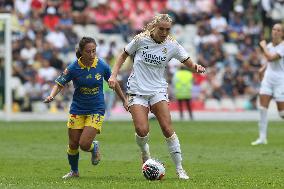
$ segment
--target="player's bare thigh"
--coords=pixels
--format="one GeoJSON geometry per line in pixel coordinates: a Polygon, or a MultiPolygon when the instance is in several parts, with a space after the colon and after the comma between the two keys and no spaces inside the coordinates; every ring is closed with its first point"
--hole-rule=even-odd
{"type": "Polygon", "coordinates": [[[134,104],[130,106],[129,109],[132,116],[133,121],[136,133],[141,137],[143,137],[147,135],[149,131],[149,127],[148,118],[149,108],[141,105],[135,104],[134,104]]]}
{"type": "Polygon", "coordinates": [[[151,110],[156,117],[158,121],[164,135],[164,136],[168,138],[169,137],[173,135],[174,131],[171,124],[171,118],[169,109],[168,104],[169,103],[165,100],[163,100],[156,103],[151,106],[151,110]]]}
{"type": "Polygon", "coordinates": [[[81,149],[85,151],[88,151],[90,148],[93,141],[95,137],[98,132],[94,127],[89,126],[85,126],[81,135],[79,143],[81,149]]]}

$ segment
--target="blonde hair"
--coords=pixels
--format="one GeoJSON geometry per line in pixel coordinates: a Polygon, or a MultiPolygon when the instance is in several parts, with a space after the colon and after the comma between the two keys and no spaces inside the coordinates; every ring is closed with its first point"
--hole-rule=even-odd
{"type": "Polygon", "coordinates": [[[159,14],[155,16],[152,21],[147,24],[143,29],[143,32],[152,32],[157,24],[163,21],[172,23],[173,21],[171,17],[167,14],[159,14]]]}

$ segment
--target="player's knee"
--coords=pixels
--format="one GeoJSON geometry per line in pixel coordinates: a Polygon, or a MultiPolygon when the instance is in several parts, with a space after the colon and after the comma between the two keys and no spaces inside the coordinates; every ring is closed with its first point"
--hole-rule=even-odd
{"type": "Polygon", "coordinates": [[[86,151],[88,151],[89,150],[91,145],[89,143],[82,141],[80,141],[79,145],[81,150],[86,151]]]}
{"type": "Polygon", "coordinates": [[[149,131],[147,128],[139,129],[141,128],[137,129],[136,128],[136,132],[139,137],[146,137],[148,135],[149,131]]]}
{"type": "Polygon", "coordinates": [[[79,148],[79,144],[74,142],[70,142],[69,144],[69,148],[73,150],[74,150],[79,148]]]}
{"type": "Polygon", "coordinates": [[[279,114],[282,119],[284,119],[284,110],[280,111],[279,110],[279,114]]]}
{"type": "Polygon", "coordinates": [[[167,138],[171,137],[174,133],[173,129],[170,127],[166,127],[162,129],[162,131],[165,137],[167,138]]]}

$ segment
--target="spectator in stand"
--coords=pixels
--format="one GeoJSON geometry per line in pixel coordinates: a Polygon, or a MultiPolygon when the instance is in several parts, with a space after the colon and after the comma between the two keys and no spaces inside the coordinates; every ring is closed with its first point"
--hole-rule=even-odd
{"type": "Polygon", "coordinates": [[[239,47],[239,51],[236,56],[236,60],[239,67],[240,66],[244,63],[242,62],[247,62],[249,60],[250,56],[254,49],[253,44],[252,38],[249,36],[245,36],[244,40],[240,40],[243,42],[241,43],[240,43],[239,47]]]}
{"type": "Polygon", "coordinates": [[[225,96],[230,98],[233,97],[234,83],[234,75],[231,67],[230,66],[226,66],[224,71],[222,85],[222,91],[223,91],[225,96]]]}
{"type": "Polygon", "coordinates": [[[14,5],[15,10],[25,17],[26,17],[30,14],[31,10],[31,4],[32,0],[15,0],[14,5]]]}
{"type": "Polygon", "coordinates": [[[27,105],[26,106],[26,111],[32,111],[32,106],[33,102],[40,101],[42,100],[42,91],[41,84],[37,81],[37,77],[34,75],[35,76],[28,77],[27,81],[23,86],[25,90],[25,95],[27,99],[26,100],[27,105]]]}
{"type": "Polygon", "coordinates": [[[14,0],[5,0],[3,1],[4,0],[0,1],[0,11],[3,12],[11,12],[14,8],[14,0]]]}
{"type": "Polygon", "coordinates": [[[45,37],[46,41],[54,48],[57,50],[62,51],[66,51],[66,49],[68,46],[68,41],[64,33],[60,28],[60,26],[56,26],[53,31],[49,31],[45,37]]]}
{"type": "Polygon", "coordinates": [[[98,27],[101,33],[109,34],[118,33],[118,31],[115,24],[116,24],[116,19],[115,14],[110,8],[109,4],[107,3],[102,3],[98,5],[98,7],[93,10],[90,15],[91,22],[96,24],[98,27]]]}
{"type": "Polygon", "coordinates": [[[150,13],[149,9],[143,9],[143,4],[139,4],[141,5],[139,7],[138,5],[136,11],[131,12],[130,16],[130,20],[132,31],[133,29],[134,34],[137,34],[141,32],[142,31],[145,24],[151,17],[151,13],[150,13]]]}
{"type": "Polygon", "coordinates": [[[39,78],[43,80],[44,81],[53,81],[56,77],[58,74],[57,70],[53,67],[51,67],[49,61],[45,59],[43,59],[42,62],[42,67],[38,70],[38,74],[39,78]]]}
{"type": "Polygon", "coordinates": [[[243,11],[243,7],[241,6],[237,6],[234,11],[231,18],[230,18],[228,26],[228,38],[229,42],[237,42],[244,38],[243,30],[244,28],[243,11]]]}
{"type": "Polygon", "coordinates": [[[34,46],[31,40],[27,39],[25,39],[24,42],[24,47],[21,49],[20,54],[21,58],[29,64],[32,64],[34,59],[35,54],[37,53],[37,49],[34,46]]]}
{"type": "Polygon", "coordinates": [[[58,26],[60,21],[60,17],[57,15],[57,11],[55,7],[51,6],[46,9],[46,13],[43,18],[43,23],[47,31],[54,31],[57,26],[58,26]]]}
{"type": "Polygon", "coordinates": [[[220,33],[224,35],[226,39],[227,26],[228,26],[226,18],[221,15],[221,11],[216,9],[214,12],[213,18],[212,16],[210,20],[210,25],[213,30],[215,30],[220,33]]]}
{"type": "Polygon", "coordinates": [[[59,54],[60,54],[58,50],[53,50],[52,52],[52,56],[50,60],[49,59],[50,65],[50,66],[55,68],[58,72],[61,72],[64,68],[64,62],[59,58],[59,54]]]}
{"type": "Polygon", "coordinates": [[[88,19],[87,8],[88,4],[88,0],[73,0],[71,1],[72,15],[73,19],[75,24],[81,24],[85,25],[87,22],[89,18],[88,19]]]}
{"type": "Polygon", "coordinates": [[[183,25],[188,24],[189,16],[186,9],[187,7],[187,0],[178,0],[180,1],[172,0],[168,0],[167,3],[167,13],[173,17],[174,23],[178,24],[182,24],[183,25]]]}

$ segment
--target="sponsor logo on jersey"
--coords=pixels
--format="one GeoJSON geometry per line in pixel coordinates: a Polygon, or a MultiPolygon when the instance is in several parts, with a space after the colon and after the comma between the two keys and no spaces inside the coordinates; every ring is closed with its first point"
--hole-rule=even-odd
{"type": "Polygon", "coordinates": [[[99,91],[99,87],[90,88],[86,87],[81,87],[80,90],[81,94],[90,95],[94,95],[98,93],[99,91]]]}
{"type": "Polygon", "coordinates": [[[144,58],[145,62],[156,65],[161,65],[163,61],[167,60],[166,59],[166,56],[159,56],[155,54],[151,54],[146,52],[147,51],[142,51],[142,55],[144,58]]]}

